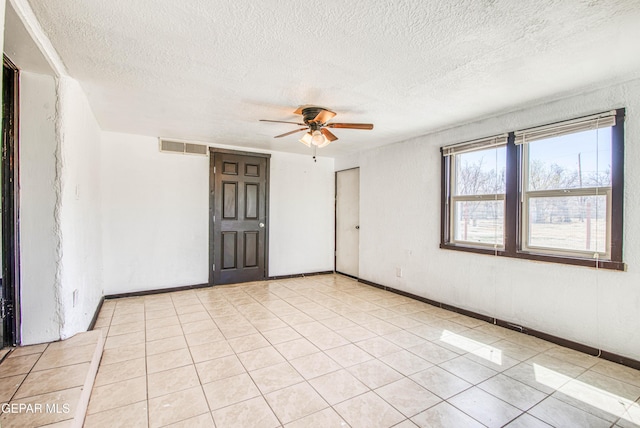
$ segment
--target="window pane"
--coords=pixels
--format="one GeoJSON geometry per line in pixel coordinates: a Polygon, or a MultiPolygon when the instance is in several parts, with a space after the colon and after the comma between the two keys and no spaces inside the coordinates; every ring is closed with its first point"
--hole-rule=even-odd
{"type": "Polygon", "coordinates": [[[455,195],[501,194],[505,192],[506,149],[505,147],[486,149],[455,155],[456,159],[455,195]]]}
{"type": "Polygon", "coordinates": [[[529,239],[528,246],[533,247],[542,247],[562,250],[606,252],[607,195],[597,196],[578,196],[533,198],[529,199],[529,239]]]}
{"type": "Polygon", "coordinates": [[[597,130],[593,130],[536,141],[529,143],[529,161],[528,190],[548,190],[590,187],[606,187],[611,185],[611,128],[602,128],[597,130]]]}
{"type": "Polygon", "coordinates": [[[460,241],[503,246],[504,202],[502,199],[497,201],[456,201],[454,208],[454,240],[460,241]]]}

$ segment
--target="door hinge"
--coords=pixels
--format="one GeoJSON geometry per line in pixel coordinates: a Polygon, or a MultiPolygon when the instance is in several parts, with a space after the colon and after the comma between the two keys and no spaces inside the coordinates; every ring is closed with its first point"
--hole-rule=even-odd
{"type": "Polygon", "coordinates": [[[214,165],[213,170],[214,175],[216,172],[216,168],[214,165]]]}
{"type": "Polygon", "coordinates": [[[212,270],[215,271],[215,264],[212,265],[212,270]]]}

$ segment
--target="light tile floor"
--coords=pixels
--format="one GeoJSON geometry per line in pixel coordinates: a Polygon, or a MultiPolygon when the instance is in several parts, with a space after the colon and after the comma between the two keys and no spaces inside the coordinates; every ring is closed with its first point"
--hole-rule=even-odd
{"type": "Polygon", "coordinates": [[[89,395],[89,388],[94,378],[100,357],[103,339],[101,332],[84,332],[64,341],[15,348],[0,365],[0,427],[6,428],[15,427],[23,428],[45,426],[68,427],[81,423],[89,395]]]}
{"type": "Polygon", "coordinates": [[[375,288],[338,275],[321,276],[245,284],[105,301],[96,326],[108,337],[85,420],[85,427],[281,427],[482,427],[601,427],[640,427],[640,375],[638,371],[375,288]]]}

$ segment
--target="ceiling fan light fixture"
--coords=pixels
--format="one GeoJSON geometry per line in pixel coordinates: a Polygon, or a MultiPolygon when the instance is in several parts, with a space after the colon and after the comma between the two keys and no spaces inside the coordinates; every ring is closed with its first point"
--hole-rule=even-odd
{"type": "Polygon", "coordinates": [[[274,138],[278,138],[285,137],[298,132],[307,131],[299,141],[308,147],[313,149],[315,159],[316,149],[325,147],[339,138],[329,130],[336,128],[368,130],[373,129],[373,124],[361,123],[349,123],[329,122],[336,116],[335,112],[322,107],[311,105],[305,105],[299,107],[294,113],[302,116],[302,121],[288,121],[260,119],[260,121],[292,124],[302,126],[301,128],[275,136],[274,138]]]}
{"type": "Polygon", "coordinates": [[[303,135],[303,136],[299,141],[304,144],[308,147],[311,147],[312,140],[312,136],[310,132],[308,132],[303,135]]]}
{"type": "Polygon", "coordinates": [[[328,146],[327,145],[331,143],[331,141],[325,137],[323,135],[324,141],[324,142],[316,147],[321,148],[328,146]]]}
{"type": "Polygon", "coordinates": [[[312,144],[319,147],[323,145],[326,141],[325,137],[319,129],[315,129],[311,134],[312,138],[312,144]]]}

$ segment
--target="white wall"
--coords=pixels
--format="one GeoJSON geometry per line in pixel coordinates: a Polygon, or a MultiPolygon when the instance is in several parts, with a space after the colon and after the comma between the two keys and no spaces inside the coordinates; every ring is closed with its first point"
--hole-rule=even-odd
{"type": "Polygon", "coordinates": [[[300,155],[272,152],[271,162],[270,197],[269,276],[275,276],[326,271],[334,271],[334,215],[335,179],[333,159],[317,157],[317,162],[313,162],[311,155],[300,155]]]}
{"type": "Polygon", "coordinates": [[[340,157],[335,159],[335,170],[340,171],[358,167],[360,164],[360,152],[340,157]]]}
{"type": "Polygon", "coordinates": [[[100,179],[100,146],[101,132],[83,92],[76,81],[67,77],[55,78],[51,76],[22,71],[20,75],[20,156],[19,160],[20,186],[20,245],[21,345],[64,339],[87,329],[103,294],[102,281],[100,179]],[[78,289],[78,298],[74,305],[73,291],[78,289]]]}
{"type": "Polygon", "coordinates": [[[60,77],[58,83],[59,109],[61,144],[61,208],[62,264],[59,294],[62,314],[61,338],[66,338],[87,329],[103,294],[102,272],[100,155],[101,131],[86,98],[77,81],[67,77],[60,77]],[[77,298],[75,302],[73,295],[77,289],[77,298]]]}
{"type": "Polygon", "coordinates": [[[207,283],[208,247],[208,157],[167,154],[159,152],[157,138],[105,132],[103,136],[101,149],[103,261],[105,295],[196,284],[207,283]]]}
{"type": "MultiPolygon", "coordinates": [[[[105,295],[206,283],[208,279],[208,207],[209,157],[159,153],[157,138],[116,133],[104,132],[102,144],[102,184],[103,262],[105,295]]],[[[282,275],[333,270],[333,160],[320,158],[314,164],[311,157],[272,152],[270,184],[269,255],[269,275],[282,275]]]]}
{"type": "Polygon", "coordinates": [[[54,77],[27,72],[22,72],[20,76],[20,131],[19,152],[20,208],[20,246],[21,276],[20,291],[22,320],[21,324],[22,344],[30,344],[60,339],[60,329],[61,315],[58,304],[60,252],[60,230],[58,204],[59,183],[57,179],[57,165],[59,153],[59,147],[56,137],[56,85],[54,77]]]}
{"type": "MultiPolygon", "coordinates": [[[[2,1],[1,3],[0,1],[0,46],[4,46],[4,22],[6,6],[6,2],[2,1]]],[[[2,82],[0,82],[0,89],[2,86],[2,82]]],[[[1,94],[0,97],[1,99],[1,94]]]]}
{"type": "MultiPolygon", "coordinates": [[[[640,332],[638,321],[640,305],[640,199],[636,196],[640,189],[640,144],[640,81],[636,80],[565,99],[555,101],[408,141],[362,153],[359,162],[361,170],[360,273],[361,278],[507,321],[635,359],[640,360],[640,332]],[[625,142],[624,260],[628,266],[628,272],[623,272],[504,258],[439,249],[440,231],[440,146],[575,117],[626,106],[625,142]],[[403,268],[403,278],[396,277],[396,267],[403,268]]],[[[336,165],[344,163],[337,159],[336,165]]]]}

